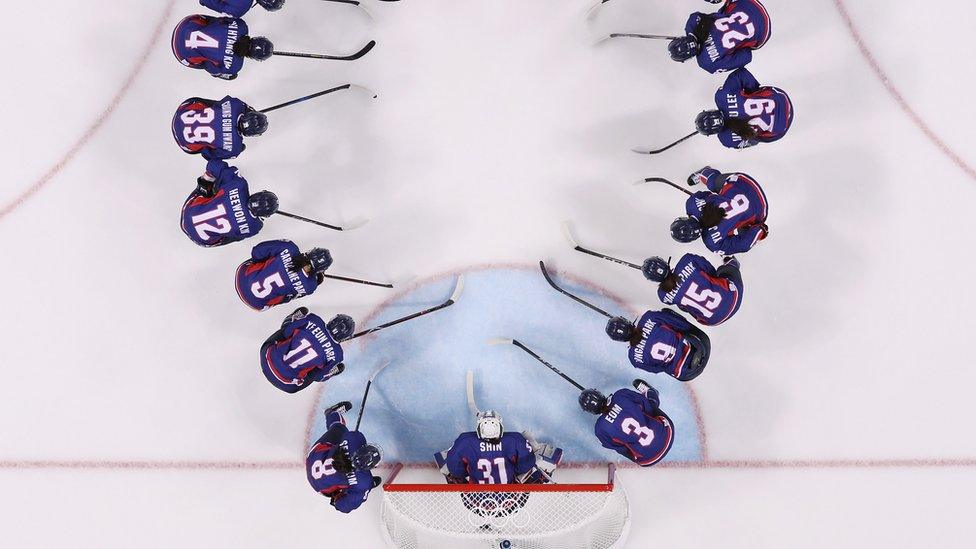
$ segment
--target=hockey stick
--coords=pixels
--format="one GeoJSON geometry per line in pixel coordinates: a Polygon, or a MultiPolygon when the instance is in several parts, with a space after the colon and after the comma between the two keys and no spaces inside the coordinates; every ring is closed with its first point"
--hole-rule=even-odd
{"type": "Polygon", "coordinates": [[[372,333],[440,310],[448,307],[457,302],[463,290],[464,284],[463,276],[459,276],[456,282],[456,285],[452,294],[448,300],[441,304],[410,315],[360,332],[353,335],[344,341],[348,341],[372,333]]]}
{"type": "Polygon", "coordinates": [[[388,361],[382,365],[372,374],[368,380],[361,403],[361,404],[354,431],[359,431],[359,429],[365,408],[367,398],[374,380],[385,368],[392,363],[388,361]]]}
{"type": "Polygon", "coordinates": [[[388,288],[394,288],[394,285],[389,283],[381,283],[365,280],[335,275],[324,274],[323,277],[326,278],[343,281],[356,283],[365,285],[381,287],[388,288]]]}
{"type": "Polygon", "coordinates": [[[297,52],[273,51],[273,55],[277,56],[332,60],[350,61],[357,60],[361,58],[371,51],[376,44],[375,40],[372,40],[355,53],[347,55],[333,55],[317,54],[297,52]]]}
{"type": "Polygon", "coordinates": [[[480,418],[481,412],[476,403],[474,393],[474,385],[473,372],[468,369],[466,376],[466,392],[469,409],[473,415],[480,418]]]}
{"type": "Polygon", "coordinates": [[[356,88],[367,91],[374,98],[378,97],[378,95],[364,87],[352,84],[346,84],[289,101],[263,109],[259,112],[267,113],[299,103],[325,95],[355,87],[356,88]]]}
{"type": "Polygon", "coordinates": [[[599,10],[605,4],[611,0],[602,0],[596,4],[589,8],[585,16],[586,19],[589,20],[595,17],[599,10]]]}
{"type": "Polygon", "coordinates": [[[597,40],[593,45],[597,45],[613,38],[624,37],[664,40],[674,40],[682,37],[663,35],[646,34],[630,33],[612,33],[597,40]]]}
{"type": "Polygon", "coordinates": [[[545,278],[550,285],[559,292],[569,297],[575,301],[609,318],[613,318],[614,316],[565,290],[558,286],[552,279],[547,271],[543,261],[540,261],[540,267],[545,278]]]}
{"type": "Polygon", "coordinates": [[[651,177],[652,178],[647,178],[635,182],[634,185],[638,185],[649,182],[659,182],[664,183],[690,196],[694,195],[692,192],[676,184],[665,178],[651,177]]]}
{"type": "Polygon", "coordinates": [[[537,354],[519,341],[514,339],[505,338],[488,340],[490,344],[512,344],[521,349],[554,372],[573,385],[581,391],[585,391],[587,389],[573,379],[551,364],[542,358],[537,354]]]}
{"type": "Polygon", "coordinates": [[[655,155],[664,152],[691,138],[699,133],[696,131],[662,148],[653,150],[641,149],[636,148],[630,149],[634,152],[640,154],[655,155]]]}
{"type": "Polygon", "coordinates": [[[350,231],[358,228],[368,223],[369,219],[362,219],[344,226],[333,225],[308,218],[295,214],[278,210],[276,213],[283,216],[324,227],[330,229],[338,231],[350,231]]]}
{"type": "Polygon", "coordinates": [[[564,229],[564,234],[570,243],[570,244],[574,246],[574,250],[600,258],[632,268],[639,270],[642,270],[642,266],[637,264],[616,258],[582,247],[574,237],[568,223],[565,223],[563,227],[564,229]]]}

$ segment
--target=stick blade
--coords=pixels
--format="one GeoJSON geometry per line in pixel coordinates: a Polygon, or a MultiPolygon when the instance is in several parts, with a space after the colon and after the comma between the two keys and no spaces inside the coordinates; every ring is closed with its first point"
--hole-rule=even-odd
{"type": "Polygon", "coordinates": [[[382,365],[377,368],[371,375],[368,381],[372,383],[380,373],[393,363],[391,361],[385,361],[382,365]]]}
{"type": "Polygon", "coordinates": [[[480,416],[481,412],[476,403],[474,392],[474,382],[473,371],[468,370],[466,374],[466,396],[470,412],[476,416],[480,416]]]}
{"type": "Polygon", "coordinates": [[[514,339],[508,338],[491,338],[486,341],[488,345],[505,345],[514,344],[514,339]]]}
{"type": "Polygon", "coordinates": [[[564,236],[573,248],[577,248],[579,245],[578,241],[573,234],[572,227],[569,221],[564,221],[562,228],[564,236]]]}
{"type": "Polygon", "coordinates": [[[638,154],[647,155],[652,155],[657,154],[661,151],[657,150],[644,148],[638,148],[634,147],[636,148],[631,148],[631,151],[638,154]]]}
{"type": "Polygon", "coordinates": [[[364,217],[356,218],[341,226],[341,231],[346,232],[356,230],[362,227],[372,221],[368,218],[364,217]]]}
{"type": "Polygon", "coordinates": [[[465,282],[463,275],[459,275],[456,281],[456,284],[451,296],[448,301],[452,304],[458,301],[463,291],[465,282]]]}
{"type": "Polygon", "coordinates": [[[354,88],[359,90],[369,95],[373,99],[378,98],[378,93],[371,89],[364,86],[359,85],[355,84],[349,84],[350,88],[354,88]]]}

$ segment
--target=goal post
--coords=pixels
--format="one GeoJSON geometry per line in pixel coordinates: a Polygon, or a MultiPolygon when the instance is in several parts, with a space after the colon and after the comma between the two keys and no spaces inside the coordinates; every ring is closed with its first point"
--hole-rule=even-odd
{"type": "Polygon", "coordinates": [[[629,530],[630,518],[629,502],[623,489],[616,481],[616,465],[608,464],[606,482],[563,484],[490,484],[398,483],[403,467],[397,463],[385,483],[381,511],[381,528],[388,547],[402,549],[510,548],[515,549],[618,549],[623,546],[629,530]]]}

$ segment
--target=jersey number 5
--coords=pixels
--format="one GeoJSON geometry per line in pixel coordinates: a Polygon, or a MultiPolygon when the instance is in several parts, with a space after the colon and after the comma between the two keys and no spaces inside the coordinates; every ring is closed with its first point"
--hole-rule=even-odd
{"type": "Polygon", "coordinates": [[[270,295],[275,288],[276,287],[284,287],[285,285],[280,273],[274,273],[266,278],[263,282],[259,281],[252,284],[251,289],[252,294],[257,298],[263,299],[270,295]]]}

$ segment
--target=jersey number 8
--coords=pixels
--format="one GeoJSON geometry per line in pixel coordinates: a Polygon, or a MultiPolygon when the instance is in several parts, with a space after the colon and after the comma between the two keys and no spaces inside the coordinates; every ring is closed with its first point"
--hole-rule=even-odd
{"type": "Polygon", "coordinates": [[[337,472],[332,466],[334,460],[330,458],[323,461],[319,460],[315,461],[311,466],[310,471],[313,479],[318,480],[325,476],[335,475],[337,472]]]}

